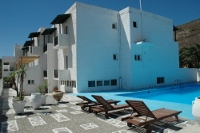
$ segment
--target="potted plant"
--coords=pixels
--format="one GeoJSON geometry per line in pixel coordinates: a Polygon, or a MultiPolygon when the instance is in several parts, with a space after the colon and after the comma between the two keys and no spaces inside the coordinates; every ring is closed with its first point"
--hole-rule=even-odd
{"type": "Polygon", "coordinates": [[[41,84],[38,88],[39,92],[43,95],[45,95],[45,93],[48,93],[48,87],[50,84],[51,83],[47,84],[49,83],[45,80],[42,85],[41,84]]]}
{"type": "Polygon", "coordinates": [[[53,98],[58,102],[62,99],[64,92],[63,92],[57,89],[59,88],[55,87],[53,92],[52,93],[53,98]]]}
{"type": "Polygon", "coordinates": [[[47,95],[44,94],[48,92],[48,87],[50,83],[48,84],[46,80],[45,80],[42,85],[39,86],[38,89],[40,93],[42,98],[41,103],[42,105],[46,104],[46,101],[47,95]]]}
{"type": "Polygon", "coordinates": [[[28,69],[25,64],[23,64],[19,66],[21,67],[15,72],[11,74],[16,75],[14,76],[15,78],[17,75],[17,80],[15,80],[14,82],[14,78],[13,79],[12,83],[13,83],[14,88],[17,92],[17,97],[14,97],[13,100],[13,109],[14,109],[16,114],[19,113],[24,113],[24,109],[26,101],[24,99],[24,93],[23,86],[24,80],[26,77],[26,72],[28,69]],[[19,82],[20,90],[21,91],[18,91],[18,84],[19,82]],[[16,81],[18,82],[16,83],[15,81],[16,81]]]}

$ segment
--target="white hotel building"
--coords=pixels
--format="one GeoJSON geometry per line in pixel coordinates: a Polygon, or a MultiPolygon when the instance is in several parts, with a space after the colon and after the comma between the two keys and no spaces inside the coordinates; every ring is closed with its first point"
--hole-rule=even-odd
{"type": "Polygon", "coordinates": [[[3,77],[7,77],[10,71],[18,69],[19,64],[27,64],[29,67],[24,84],[24,88],[26,95],[37,91],[38,86],[46,80],[50,83],[49,88],[49,92],[53,92],[54,86],[65,92],[86,92],[117,89],[136,89],[154,87],[158,86],[173,85],[175,80],[179,79],[183,82],[196,82],[198,78],[196,69],[179,68],[179,51],[178,44],[174,39],[174,28],[172,20],[158,15],[143,11],[130,7],[128,7],[120,11],[111,10],[100,7],[79,3],[74,3],[64,14],[58,15],[51,22],[52,28],[41,28],[36,32],[31,32],[29,35],[30,40],[25,42],[24,46],[15,45],[13,57],[3,57],[2,60],[3,77]]]}

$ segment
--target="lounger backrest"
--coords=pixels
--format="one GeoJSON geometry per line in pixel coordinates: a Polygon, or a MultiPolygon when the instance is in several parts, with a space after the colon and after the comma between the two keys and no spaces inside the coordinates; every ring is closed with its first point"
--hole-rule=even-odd
{"type": "Polygon", "coordinates": [[[95,103],[95,102],[84,96],[77,95],[77,97],[81,98],[83,100],[88,102],[89,103],[95,103]]]}
{"type": "Polygon", "coordinates": [[[96,99],[98,103],[99,102],[102,106],[103,105],[105,109],[114,109],[114,107],[105,100],[102,96],[92,95],[92,97],[96,99]]]}
{"type": "Polygon", "coordinates": [[[135,110],[133,111],[135,111],[139,114],[137,115],[144,116],[150,117],[156,119],[155,115],[151,112],[151,111],[146,105],[143,101],[131,100],[126,100],[127,104],[135,110]]]}

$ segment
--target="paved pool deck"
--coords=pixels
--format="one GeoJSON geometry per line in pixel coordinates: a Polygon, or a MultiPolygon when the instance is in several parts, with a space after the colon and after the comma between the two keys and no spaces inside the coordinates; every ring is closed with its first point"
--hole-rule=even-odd
{"type": "MultiPolygon", "coordinates": [[[[12,97],[16,95],[15,91],[9,88],[10,89],[4,89],[1,97],[0,98],[0,133],[7,133],[9,132],[14,133],[42,133],[40,132],[47,133],[138,133],[142,133],[146,131],[142,128],[135,128],[133,127],[129,128],[125,122],[121,121],[121,118],[125,116],[130,115],[130,111],[126,111],[124,110],[116,112],[111,114],[109,119],[105,119],[103,115],[100,114],[98,115],[84,111],[78,106],[75,105],[82,100],[75,96],[65,93],[61,101],[56,105],[52,104],[50,105],[40,106],[40,108],[34,111],[33,109],[28,101],[28,97],[26,97],[27,101],[26,106],[24,110],[25,113],[16,115],[13,109],[12,104],[12,97]]],[[[180,133],[200,133],[200,126],[194,121],[185,119],[180,117],[180,121],[176,122],[164,123],[161,121],[153,125],[153,133],[171,133],[175,132],[180,133]]]]}

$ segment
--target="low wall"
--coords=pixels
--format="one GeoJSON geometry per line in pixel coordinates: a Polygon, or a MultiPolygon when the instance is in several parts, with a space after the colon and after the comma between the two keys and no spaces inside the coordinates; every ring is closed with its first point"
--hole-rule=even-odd
{"type": "Polygon", "coordinates": [[[199,77],[198,74],[198,69],[192,68],[180,68],[179,70],[179,74],[177,78],[182,80],[183,83],[192,82],[198,82],[199,77]]]}

